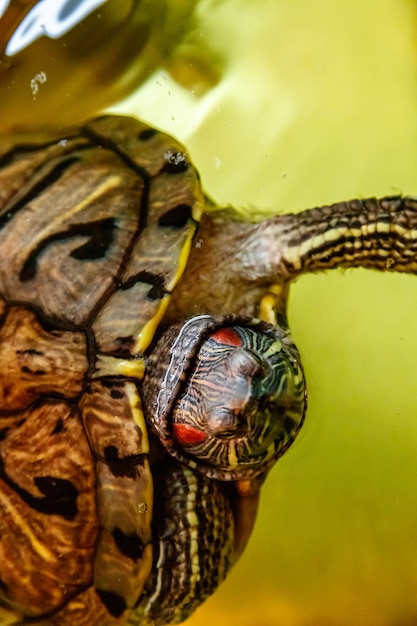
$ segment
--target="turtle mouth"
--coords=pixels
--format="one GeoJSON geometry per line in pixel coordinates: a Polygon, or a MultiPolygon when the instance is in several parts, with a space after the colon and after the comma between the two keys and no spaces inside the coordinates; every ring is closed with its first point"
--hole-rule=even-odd
{"type": "MultiPolygon", "coordinates": [[[[152,405],[151,426],[169,453],[208,476],[221,480],[241,480],[252,479],[265,473],[280,455],[292,444],[303,422],[305,407],[304,379],[297,351],[285,331],[260,321],[233,315],[217,319],[210,316],[201,316],[193,318],[180,327],[171,330],[170,341],[164,334],[160,341],[168,361],[152,405]]],[[[158,354],[155,361],[162,367],[158,354]]]]}

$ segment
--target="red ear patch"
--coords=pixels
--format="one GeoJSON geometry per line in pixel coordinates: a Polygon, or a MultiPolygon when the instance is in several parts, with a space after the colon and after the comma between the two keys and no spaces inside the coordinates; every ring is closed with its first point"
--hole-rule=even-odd
{"type": "Polygon", "coordinates": [[[177,441],[182,445],[194,445],[200,443],[206,439],[206,433],[198,429],[183,423],[174,423],[173,428],[174,434],[177,441]]]}
{"type": "Polygon", "coordinates": [[[240,337],[236,331],[229,327],[224,327],[226,328],[221,328],[212,333],[211,337],[219,343],[230,346],[241,347],[243,343],[240,337]]]}

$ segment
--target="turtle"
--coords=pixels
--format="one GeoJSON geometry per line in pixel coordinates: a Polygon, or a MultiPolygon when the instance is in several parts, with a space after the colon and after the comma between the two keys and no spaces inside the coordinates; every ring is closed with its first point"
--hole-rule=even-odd
{"type": "Polygon", "coordinates": [[[0,146],[0,623],[4,624],[112,626],[118,624],[157,626],[184,621],[222,582],[243,551],[253,529],[261,487],[271,468],[293,443],[304,422],[307,399],[303,367],[287,321],[286,308],[290,284],[301,274],[334,268],[360,266],[383,271],[417,272],[417,198],[396,196],[355,200],[257,220],[232,207],[220,208],[204,193],[198,173],[184,147],[175,139],[133,117],[104,114],[76,128],[54,133],[2,137],[0,146]]]}

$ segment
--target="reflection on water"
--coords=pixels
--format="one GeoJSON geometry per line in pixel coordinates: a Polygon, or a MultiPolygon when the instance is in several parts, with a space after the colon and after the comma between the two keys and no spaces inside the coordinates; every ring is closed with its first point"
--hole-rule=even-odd
{"type": "Polygon", "coordinates": [[[3,0],[0,4],[0,129],[36,127],[54,124],[73,124],[125,96],[144,81],[157,68],[164,66],[172,70],[178,80],[194,87],[205,88],[218,79],[219,70],[200,31],[196,35],[197,21],[193,13],[198,0],[156,0],[141,2],[134,0],[24,0],[3,0]],[[189,64],[194,64],[193,71],[189,70],[189,64]]]}

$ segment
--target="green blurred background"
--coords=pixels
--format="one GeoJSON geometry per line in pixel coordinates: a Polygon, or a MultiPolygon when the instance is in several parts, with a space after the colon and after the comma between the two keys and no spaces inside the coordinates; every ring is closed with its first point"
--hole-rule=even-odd
{"type": "MultiPolygon", "coordinates": [[[[187,622],[187,626],[413,626],[417,624],[417,407],[414,390],[417,373],[417,283],[414,277],[355,270],[303,277],[291,290],[290,322],[305,365],[309,391],[309,407],[305,427],[293,448],[281,459],[264,487],[257,527],[245,555],[217,594],[187,622]]],[[[169,65],[189,88],[179,87],[162,68],[152,75],[137,93],[112,110],[135,114],[184,140],[201,173],[206,190],[215,200],[272,213],[294,211],[350,198],[401,193],[417,194],[417,4],[408,0],[201,0],[198,4],[199,17],[191,43],[169,65]],[[223,58],[223,78],[210,89],[215,81],[223,58]]],[[[82,115],[86,109],[76,89],[96,103],[101,101],[87,71],[78,88],[72,74],[62,73],[67,90],[55,112],[82,115]]],[[[26,104],[22,103],[22,119],[47,120],[52,116],[41,100],[50,101],[54,91],[52,57],[48,51],[48,79],[34,99],[29,90],[26,104]]],[[[0,126],[18,118],[8,93],[0,101],[0,126]]],[[[143,81],[149,69],[146,63],[139,73],[143,81]]],[[[152,2],[146,2],[146,10],[153,16],[152,2]]]]}
{"type": "MultiPolygon", "coordinates": [[[[257,528],[245,555],[218,593],[187,622],[187,626],[403,626],[417,625],[417,404],[414,391],[417,374],[417,283],[414,277],[353,270],[302,277],[292,289],[290,301],[290,322],[305,365],[309,391],[309,406],[305,429],[296,444],[277,465],[264,488],[257,528]]],[[[206,190],[219,202],[285,212],[357,197],[417,192],[417,3],[403,0],[352,0],[346,3],[329,0],[230,0],[212,3],[204,21],[204,36],[226,50],[228,63],[221,83],[200,99],[174,85],[165,72],[159,72],[125,107],[184,140],[201,172],[206,190]]]]}

